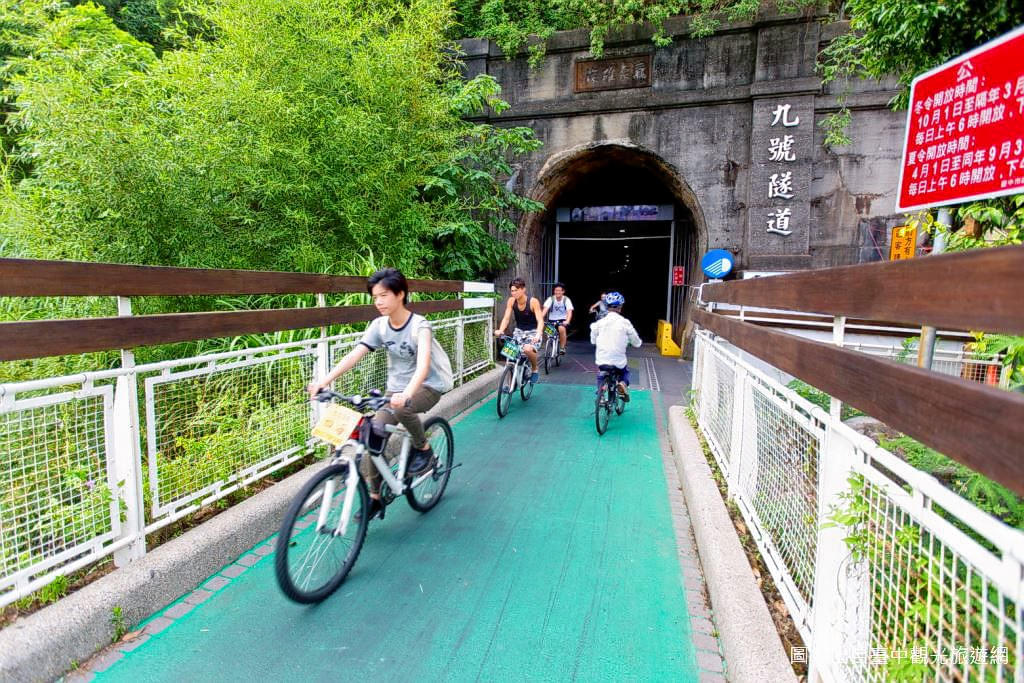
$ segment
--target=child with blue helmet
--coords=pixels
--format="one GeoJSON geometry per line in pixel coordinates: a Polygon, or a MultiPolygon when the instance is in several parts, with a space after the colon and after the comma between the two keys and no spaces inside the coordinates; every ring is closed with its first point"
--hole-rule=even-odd
{"type": "Polygon", "coordinates": [[[604,300],[608,308],[608,314],[591,325],[590,342],[596,345],[595,362],[602,372],[615,372],[619,375],[618,390],[624,400],[629,401],[628,388],[630,377],[626,353],[628,344],[639,348],[642,342],[632,323],[619,313],[625,301],[622,294],[614,290],[605,295],[604,300]]]}

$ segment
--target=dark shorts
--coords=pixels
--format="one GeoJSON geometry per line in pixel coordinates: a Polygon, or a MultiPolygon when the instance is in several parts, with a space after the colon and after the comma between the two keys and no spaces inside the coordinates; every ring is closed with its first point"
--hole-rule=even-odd
{"type": "Polygon", "coordinates": [[[602,365],[598,370],[596,383],[599,388],[604,380],[607,372],[611,372],[618,376],[618,379],[622,381],[626,386],[630,386],[630,369],[628,365],[621,369],[614,366],[602,365]]]}

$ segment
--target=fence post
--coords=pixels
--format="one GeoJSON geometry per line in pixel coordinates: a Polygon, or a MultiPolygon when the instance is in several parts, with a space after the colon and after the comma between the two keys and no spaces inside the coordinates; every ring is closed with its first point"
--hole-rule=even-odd
{"type": "MultiPolygon", "coordinates": [[[[132,538],[131,543],[114,553],[115,566],[123,566],[145,555],[145,513],[142,486],[138,394],[138,381],[133,350],[121,349],[121,366],[129,373],[118,376],[115,386],[113,414],[113,464],[114,478],[118,488],[115,496],[125,503],[122,538],[132,538]]],[[[117,296],[118,316],[132,316],[131,298],[117,296]]]]}
{"type": "Polygon", "coordinates": [[[733,498],[737,495],[740,479],[739,479],[743,457],[744,426],[746,419],[746,400],[748,381],[748,373],[739,365],[735,363],[732,367],[734,386],[729,462],[729,469],[725,472],[729,497],[733,498]]]}
{"type": "Polygon", "coordinates": [[[817,517],[818,525],[813,589],[810,620],[811,641],[806,644],[808,648],[808,681],[843,680],[837,668],[850,658],[868,654],[866,642],[860,642],[864,635],[857,623],[865,608],[860,580],[850,558],[850,551],[844,541],[847,530],[841,527],[823,528],[832,507],[840,505],[839,495],[847,490],[851,465],[859,456],[853,444],[838,433],[839,420],[833,417],[827,420],[819,456],[817,491],[818,496],[817,517]]]}
{"type": "Polygon", "coordinates": [[[465,354],[465,350],[464,346],[465,340],[465,315],[460,313],[458,319],[458,323],[455,327],[456,371],[457,385],[461,386],[464,382],[465,354]]]}
{"type": "MultiPolygon", "coordinates": [[[[846,316],[835,316],[833,323],[833,343],[840,348],[844,347],[845,341],[845,332],[846,316]]],[[[830,415],[837,420],[841,420],[842,402],[832,396],[830,399],[830,415]]]]}
{"type": "MultiPolygon", "coordinates": [[[[320,339],[317,343],[313,374],[315,378],[320,378],[325,376],[330,370],[330,344],[325,340],[327,336],[327,327],[320,327],[320,339]]],[[[316,425],[320,417],[322,405],[319,401],[308,401],[310,408],[310,430],[316,425]]],[[[326,307],[326,294],[322,292],[317,293],[317,307],[323,308],[326,307]]]]}

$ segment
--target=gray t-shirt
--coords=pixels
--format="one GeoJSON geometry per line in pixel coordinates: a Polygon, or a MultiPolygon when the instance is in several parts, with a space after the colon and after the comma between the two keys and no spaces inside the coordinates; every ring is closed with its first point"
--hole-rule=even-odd
{"type": "MultiPolygon", "coordinates": [[[[373,351],[383,348],[387,351],[388,370],[387,391],[400,392],[406,388],[416,371],[418,338],[419,333],[424,327],[431,330],[431,324],[422,315],[412,314],[403,327],[397,329],[392,327],[387,316],[383,316],[372,321],[365,331],[361,343],[373,351]]],[[[453,378],[450,360],[436,339],[432,337],[430,368],[423,385],[442,393],[449,391],[453,386],[453,378]]]]}

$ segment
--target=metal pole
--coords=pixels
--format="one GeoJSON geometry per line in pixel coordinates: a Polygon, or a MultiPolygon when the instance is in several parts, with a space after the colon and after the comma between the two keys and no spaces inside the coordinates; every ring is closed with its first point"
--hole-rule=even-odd
{"type": "Polygon", "coordinates": [[[673,284],[672,280],[673,276],[673,268],[675,264],[674,259],[674,240],[675,220],[670,222],[670,242],[668,251],[669,257],[668,280],[666,308],[666,316],[665,321],[672,325],[671,314],[671,310],[672,292],[673,284]]]}
{"type": "MultiPolygon", "coordinates": [[[[145,555],[145,512],[141,471],[140,433],[138,402],[138,378],[135,368],[134,352],[129,349],[121,349],[121,367],[130,372],[117,378],[115,386],[114,415],[114,461],[115,481],[120,489],[118,495],[125,505],[122,535],[134,539],[131,543],[114,553],[115,566],[121,567],[145,555]]],[[[117,296],[118,317],[129,317],[133,315],[130,297],[117,296]]]]}
{"type": "Polygon", "coordinates": [[[555,245],[554,262],[554,282],[560,281],[559,264],[560,266],[560,223],[556,222],[555,227],[555,245]]]}
{"type": "MultiPolygon", "coordinates": [[[[917,362],[919,368],[931,369],[936,340],[936,328],[922,325],[917,362]]],[[[936,255],[943,253],[945,249],[946,233],[937,229],[931,254],[936,255]]],[[[952,223],[950,210],[940,208],[936,222],[950,229],[952,223]]]]}

